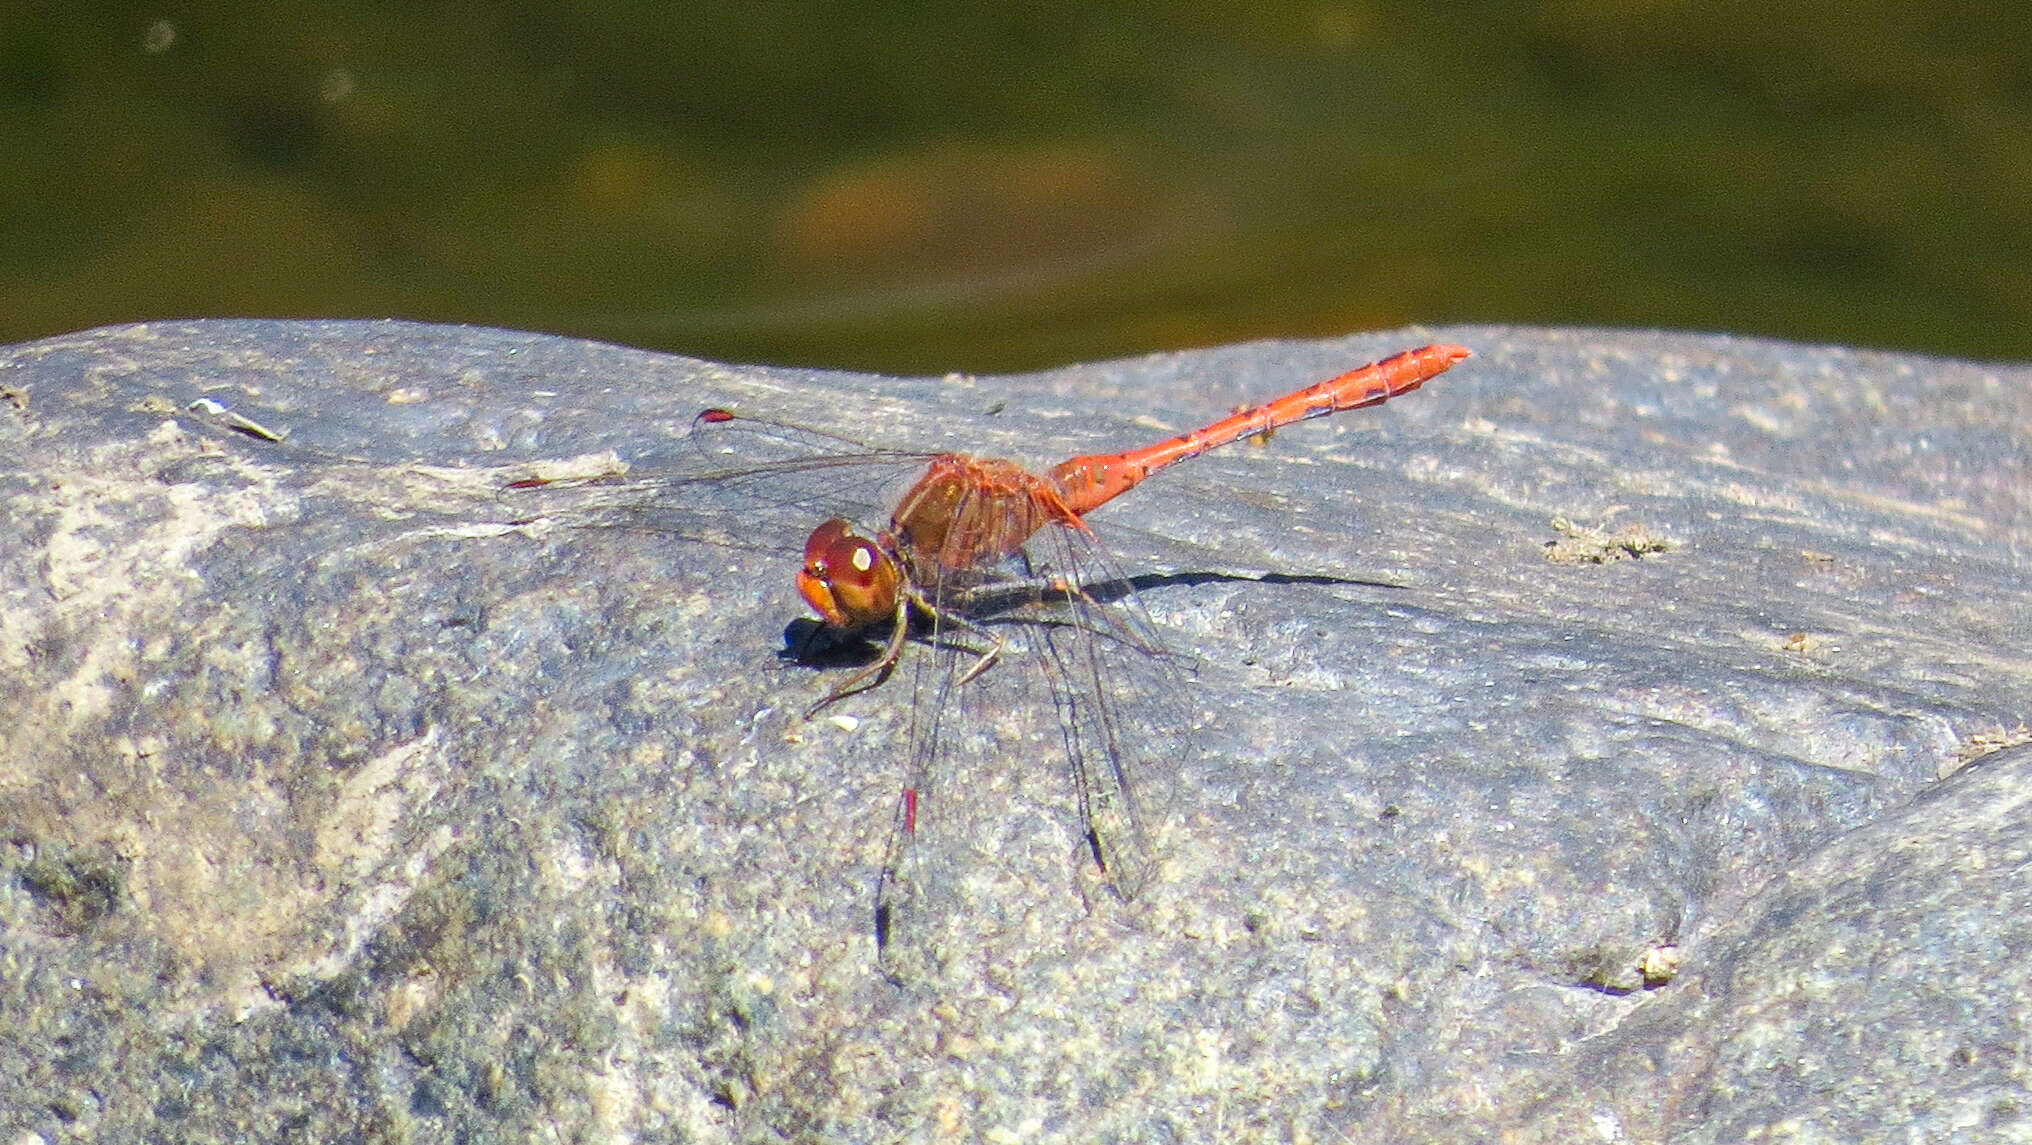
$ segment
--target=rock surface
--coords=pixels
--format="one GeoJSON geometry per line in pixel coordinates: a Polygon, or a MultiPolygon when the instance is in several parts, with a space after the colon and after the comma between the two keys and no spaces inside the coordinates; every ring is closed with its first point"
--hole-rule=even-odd
{"type": "MultiPolygon", "coordinates": [[[[147,323],[0,349],[0,968],[0,1140],[1258,1141],[1978,1141],[2032,1138],[2031,622],[2022,585],[2032,542],[2032,370],[1707,336],[1474,328],[1221,348],[1016,377],[913,379],[728,366],[529,334],[379,322],[147,323]],[[1198,736],[1149,773],[1158,877],[1126,902],[1092,877],[1050,701],[1020,690],[971,728],[967,765],[926,801],[972,841],[938,856],[965,902],[924,978],[891,979],[875,963],[873,892],[903,787],[913,672],[804,718],[840,674],[783,657],[802,531],[879,488],[667,486],[698,408],[729,405],[909,449],[959,448],[1034,462],[1137,444],[1435,337],[1478,356],[1390,406],[1303,424],[1171,470],[1093,516],[1192,684],[1177,700],[1198,736]]],[[[980,680],[1032,679],[1017,657],[980,680]]]]}

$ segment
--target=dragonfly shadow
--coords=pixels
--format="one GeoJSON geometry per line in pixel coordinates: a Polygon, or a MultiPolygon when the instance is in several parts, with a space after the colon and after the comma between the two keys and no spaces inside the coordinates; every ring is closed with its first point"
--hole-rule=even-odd
{"type": "Polygon", "coordinates": [[[1321,574],[1264,573],[1260,574],[1227,573],[1210,571],[1188,571],[1172,573],[1149,573],[1089,586],[1086,592],[1095,599],[1106,602],[1122,599],[1132,592],[1144,592],[1163,587],[1193,587],[1210,584],[1245,584],[1318,586],[1406,590],[1409,586],[1389,582],[1321,574]]]}
{"type": "MultiPolygon", "coordinates": [[[[868,666],[880,659],[892,630],[885,625],[846,634],[814,618],[801,617],[788,622],[783,633],[784,646],[775,653],[780,661],[818,670],[868,666]]],[[[912,642],[950,639],[950,634],[941,635],[927,617],[913,610],[910,620],[912,642]]],[[[981,623],[993,623],[991,617],[981,623]]]]}
{"type": "Polygon", "coordinates": [[[814,669],[829,669],[867,666],[880,657],[883,648],[865,632],[844,633],[810,617],[800,617],[789,622],[783,631],[784,647],[776,653],[779,660],[814,669]]]}
{"type": "MultiPolygon", "coordinates": [[[[1117,603],[1139,593],[1167,587],[1193,587],[1210,584],[1296,585],[1404,590],[1410,587],[1390,582],[1321,574],[1244,574],[1207,571],[1145,574],[1096,582],[1083,586],[1084,596],[1097,603],[1117,603]]],[[[882,655],[888,632],[874,629],[845,633],[809,616],[790,620],[783,632],[784,646],[776,652],[778,660],[813,669],[859,668],[874,663],[882,655]]],[[[1016,612],[1048,596],[1034,584],[988,591],[971,602],[970,609],[977,622],[991,626],[1000,623],[1040,623],[1035,617],[1015,617],[1016,612]]],[[[912,612],[913,639],[928,635],[931,629],[923,616],[912,612]]]]}

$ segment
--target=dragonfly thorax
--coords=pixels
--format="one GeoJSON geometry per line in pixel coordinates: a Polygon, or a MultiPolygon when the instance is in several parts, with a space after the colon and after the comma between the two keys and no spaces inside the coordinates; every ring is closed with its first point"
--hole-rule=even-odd
{"type": "Polygon", "coordinates": [[[1084,528],[1077,515],[1067,508],[1057,483],[1040,477],[1007,460],[945,454],[932,459],[924,473],[897,503],[888,535],[894,540],[894,551],[911,572],[932,577],[990,567],[1015,556],[1036,533],[1053,524],[1084,528]]]}

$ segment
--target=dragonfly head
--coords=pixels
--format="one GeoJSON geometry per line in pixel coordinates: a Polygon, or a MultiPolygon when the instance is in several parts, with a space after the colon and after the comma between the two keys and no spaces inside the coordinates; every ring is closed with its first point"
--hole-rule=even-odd
{"type": "Polygon", "coordinates": [[[895,560],[873,541],[857,534],[845,520],[833,519],[818,527],[806,542],[803,567],[798,576],[798,588],[805,601],[833,628],[851,631],[894,619],[902,577],[895,560]]]}

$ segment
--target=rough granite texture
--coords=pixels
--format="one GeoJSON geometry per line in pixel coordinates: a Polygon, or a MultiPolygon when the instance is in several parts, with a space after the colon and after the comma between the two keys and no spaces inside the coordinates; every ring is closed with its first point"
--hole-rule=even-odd
{"type": "Polygon", "coordinates": [[[92,1141],[1876,1142],[2032,1140],[2032,668],[2024,580],[2032,543],[2032,370],[1710,336],[1472,327],[1221,348],[1014,377],[910,379],[722,365],[538,335],[385,322],[149,323],[0,348],[0,1145],[92,1141]],[[803,609],[790,582],[805,530],[843,507],[866,519],[882,488],[847,476],[681,485],[694,413],[728,405],[908,449],[956,448],[1036,462],[1138,444],[1430,339],[1469,344],[1478,356],[1391,405],[1304,424],[1179,466],[1093,515],[1189,684],[1152,707],[1199,729],[1145,769],[1158,873],[1133,900],[1110,894],[1082,846],[1053,703],[1019,654],[981,676],[986,707],[954,722],[961,766],[924,804],[956,909],[923,976],[886,977],[875,964],[874,884],[894,824],[922,646],[888,683],[804,717],[844,671],[784,656],[803,609]]]}

